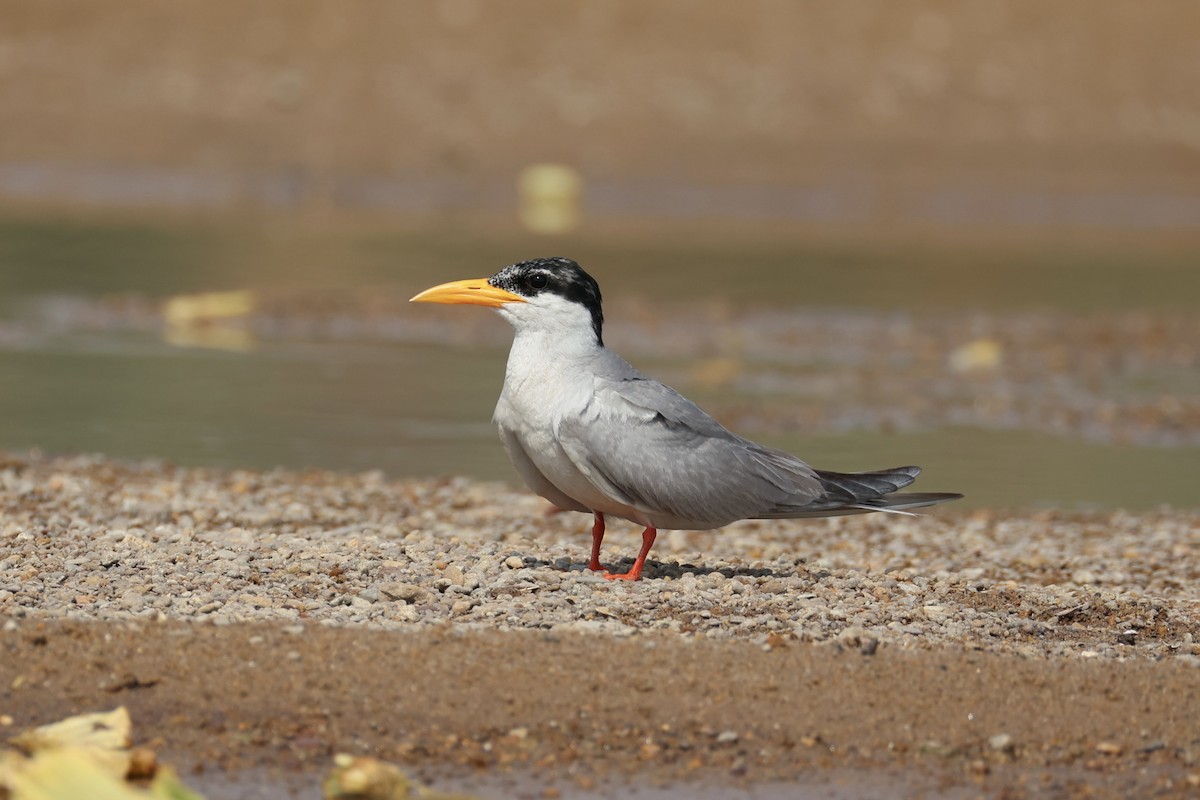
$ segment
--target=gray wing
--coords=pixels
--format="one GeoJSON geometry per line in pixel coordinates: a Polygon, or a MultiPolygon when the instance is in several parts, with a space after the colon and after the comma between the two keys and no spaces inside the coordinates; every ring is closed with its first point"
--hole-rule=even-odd
{"type": "Polygon", "coordinates": [[[598,365],[594,400],[580,417],[562,421],[558,439],[573,462],[593,483],[618,500],[648,512],[691,522],[697,527],[718,527],[734,520],[762,516],[778,509],[805,506],[823,495],[822,484],[810,467],[792,456],[736,436],[686,398],[666,386],[642,375],[621,360],[598,365]]]}

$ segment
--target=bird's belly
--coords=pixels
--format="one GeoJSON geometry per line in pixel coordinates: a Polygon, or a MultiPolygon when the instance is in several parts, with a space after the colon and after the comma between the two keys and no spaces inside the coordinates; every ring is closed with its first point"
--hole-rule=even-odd
{"type": "Polygon", "coordinates": [[[652,525],[651,520],[643,511],[614,499],[597,487],[578,469],[548,430],[523,430],[518,436],[521,446],[541,474],[560,491],[586,508],[646,525],[652,525]]]}
{"type": "Polygon", "coordinates": [[[548,430],[528,430],[521,432],[520,439],[526,452],[542,474],[562,492],[590,509],[598,511],[608,511],[614,502],[589,481],[585,475],[578,469],[548,430]]]}

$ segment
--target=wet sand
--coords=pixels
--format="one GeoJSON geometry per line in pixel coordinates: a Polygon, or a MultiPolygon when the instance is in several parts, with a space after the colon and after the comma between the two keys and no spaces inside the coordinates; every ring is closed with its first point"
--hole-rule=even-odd
{"type": "Polygon", "coordinates": [[[1002,787],[1025,787],[1032,796],[1127,796],[1175,786],[1184,797],[1198,746],[1194,704],[1200,674],[1192,663],[1032,659],[952,649],[918,652],[885,647],[868,656],[855,648],[788,642],[769,649],[750,643],[642,636],[628,638],[547,632],[467,632],[444,626],[412,632],[382,632],[308,625],[294,628],[167,623],[26,623],[1,635],[4,707],[20,724],[123,703],[131,709],[139,736],[185,770],[226,773],[257,769],[258,782],[274,773],[321,773],[335,751],[370,753],[411,766],[434,779],[475,774],[497,786],[502,776],[527,787],[559,786],[564,793],[626,785],[713,783],[739,790],[749,784],[845,777],[840,770],[865,770],[862,783],[893,770],[900,785],[928,790],[960,786],[990,796],[1002,787]]]}

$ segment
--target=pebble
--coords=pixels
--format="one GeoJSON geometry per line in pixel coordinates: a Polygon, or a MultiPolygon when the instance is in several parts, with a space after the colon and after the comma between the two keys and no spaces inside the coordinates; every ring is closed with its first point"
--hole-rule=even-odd
{"type": "Polygon", "coordinates": [[[1013,739],[1010,734],[1002,733],[990,737],[988,741],[989,747],[993,750],[1003,752],[1011,752],[1014,747],[1013,739]]]}
{"type": "Polygon", "coordinates": [[[400,582],[389,582],[378,587],[379,591],[389,599],[402,601],[406,603],[415,603],[425,598],[429,594],[428,590],[416,584],[400,582]]]}
{"type": "MultiPolygon", "coordinates": [[[[830,642],[868,656],[881,646],[955,648],[1089,659],[1147,658],[1199,663],[1200,645],[1189,632],[1200,627],[1200,514],[1166,510],[1143,514],[1005,513],[945,509],[914,519],[869,515],[832,520],[738,523],[721,532],[660,537],[641,583],[611,582],[587,570],[591,519],[582,514],[545,515],[545,502],[525,492],[461,479],[387,482],[376,476],[172,468],[168,477],[159,463],[124,464],[96,457],[8,459],[0,470],[0,619],[6,632],[28,619],[187,620],[209,623],[276,622],[296,636],[310,623],[401,630],[425,624],[580,632],[612,636],[647,634],[745,640],[774,648],[792,640],[830,642]]],[[[636,527],[614,519],[601,560],[617,567],[637,550],[636,527]]]]}
{"type": "Polygon", "coordinates": [[[457,616],[467,613],[477,605],[478,601],[467,599],[455,601],[451,607],[451,613],[457,616]]]}

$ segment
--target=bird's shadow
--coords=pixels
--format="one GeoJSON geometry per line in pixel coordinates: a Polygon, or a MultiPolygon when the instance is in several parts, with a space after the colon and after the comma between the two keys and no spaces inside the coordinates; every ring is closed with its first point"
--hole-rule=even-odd
{"type": "MultiPolygon", "coordinates": [[[[762,567],[741,567],[725,566],[717,567],[684,563],[647,560],[643,568],[642,579],[679,578],[688,573],[701,577],[716,573],[720,574],[727,578],[742,577],[784,578],[809,576],[809,572],[794,568],[776,570],[762,567]]],[[[589,574],[587,561],[569,561],[561,558],[551,562],[540,559],[531,559],[526,557],[525,566],[531,568],[547,568],[559,572],[578,572],[589,574]]],[[[623,558],[604,565],[607,570],[618,573],[625,572],[631,568],[634,562],[633,558],[623,558]]]]}

